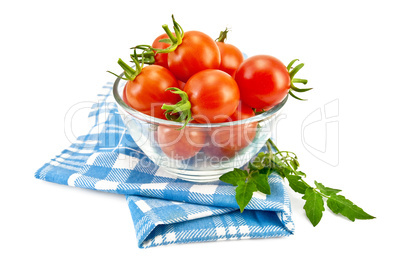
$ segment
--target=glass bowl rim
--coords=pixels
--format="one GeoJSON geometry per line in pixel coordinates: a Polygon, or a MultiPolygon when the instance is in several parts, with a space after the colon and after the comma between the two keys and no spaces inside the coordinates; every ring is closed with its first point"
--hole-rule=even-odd
{"type": "MultiPolygon", "coordinates": [[[[139,111],[134,109],[126,104],[120,96],[118,92],[118,88],[121,78],[124,74],[124,72],[120,74],[120,77],[117,77],[113,85],[113,94],[115,102],[129,114],[137,119],[141,119],[148,122],[155,124],[169,126],[177,126],[182,127],[184,123],[166,120],[150,116],[139,111]]],[[[250,123],[264,120],[275,114],[284,106],[288,99],[288,93],[285,98],[279,103],[274,106],[270,109],[264,112],[249,118],[241,120],[227,122],[215,123],[188,123],[187,126],[198,128],[212,128],[224,126],[231,126],[250,123]]]]}

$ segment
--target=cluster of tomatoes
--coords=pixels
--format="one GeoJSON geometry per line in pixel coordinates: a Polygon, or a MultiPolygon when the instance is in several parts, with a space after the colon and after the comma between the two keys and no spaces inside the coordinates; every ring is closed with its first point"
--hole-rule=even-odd
{"type": "MultiPolygon", "coordinates": [[[[219,123],[246,119],[254,116],[256,111],[266,111],[282,101],[288,93],[295,97],[294,92],[300,92],[310,90],[297,88],[294,83],[304,83],[308,80],[295,79],[294,75],[304,64],[292,68],[293,61],[287,66],[274,57],[267,55],[259,55],[244,59],[242,52],[235,46],[224,42],[228,31],[222,31],[219,38],[215,40],[203,32],[197,31],[190,31],[184,32],[172,15],[174,32],[170,31],[167,25],[162,26],[166,33],[159,36],[155,39],[152,45],[141,45],[133,47],[134,52],[131,56],[136,68],[131,67],[120,59],[118,63],[124,70],[124,77],[127,81],[123,95],[124,102],[134,109],[143,113],[157,118],[183,122],[185,127],[188,122],[201,124],[212,123],[219,123]]],[[[257,127],[255,123],[226,127],[213,127],[207,132],[188,126],[180,129],[159,125],[158,130],[157,140],[164,153],[173,159],[186,159],[193,156],[202,149],[208,154],[218,156],[233,156],[251,142],[255,135],[257,127]]]]}

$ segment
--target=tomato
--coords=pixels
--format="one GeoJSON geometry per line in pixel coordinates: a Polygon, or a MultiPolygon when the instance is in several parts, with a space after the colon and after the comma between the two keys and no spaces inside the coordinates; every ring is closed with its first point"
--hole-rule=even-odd
{"type": "Polygon", "coordinates": [[[180,130],[178,128],[160,125],[158,126],[157,137],[158,143],[165,155],[173,159],[180,160],[184,160],[190,158],[194,156],[201,150],[205,143],[206,133],[199,128],[190,127],[188,126],[180,130]]]}
{"type": "Polygon", "coordinates": [[[168,69],[157,65],[151,65],[143,68],[140,73],[136,76],[134,80],[129,80],[126,85],[126,98],[129,105],[133,108],[145,114],[158,118],[165,119],[164,112],[161,108],[163,104],[174,104],[181,100],[179,96],[170,92],[165,90],[170,87],[177,87],[178,83],[176,79],[168,69]]]}
{"type": "Polygon", "coordinates": [[[130,106],[127,99],[126,93],[127,83],[126,84],[124,87],[123,92],[123,97],[122,98],[125,103],[130,106]]]}
{"type": "Polygon", "coordinates": [[[222,42],[217,42],[218,47],[221,55],[221,63],[219,69],[227,73],[233,77],[234,77],[236,71],[241,63],[243,62],[244,58],[242,53],[238,48],[233,45],[222,42]]]}
{"type": "Polygon", "coordinates": [[[243,120],[255,116],[255,114],[252,108],[244,103],[245,102],[240,101],[238,106],[234,113],[229,117],[228,121],[234,121],[243,120]]]}
{"type": "Polygon", "coordinates": [[[242,53],[238,48],[233,45],[225,43],[229,30],[227,28],[223,31],[221,31],[219,36],[216,40],[221,56],[221,63],[219,69],[227,73],[233,77],[234,77],[236,71],[241,63],[243,62],[244,58],[242,53]]]}
{"type": "Polygon", "coordinates": [[[177,88],[180,88],[182,91],[184,89],[185,83],[179,80],[178,79],[178,83],[179,87],[177,88]]]}
{"type": "Polygon", "coordinates": [[[223,160],[227,158],[231,158],[231,157],[235,156],[235,153],[229,150],[223,150],[222,147],[221,147],[215,143],[213,141],[210,135],[207,135],[205,144],[202,150],[204,152],[206,156],[214,160],[218,159],[219,160],[223,160]]]}
{"type": "Polygon", "coordinates": [[[182,43],[173,51],[168,54],[168,64],[169,68],[178,80],[185,82],[192,76],[200,71],[207,69],[218,69],[221,61],[218,47],[215,41],[207,35],[198,31],[189,31],[184,33],[182,43]]]}
{"type": "MultiPolygon", "coordinates": [[[[168,68],[168,62],[167,57],[168,59],[168,54],[166,53],[157,53],[156,51],[154,58],[155,58],[155,62],[154,64],[162,66],[166,68],[168,68]]],[[[171,45],[163,42],[159,42],[159,40],[163,39],[167,39],[169,38],[167,34],[165,33],[163,34],[162,34],[155,39],[152,45],[153,48],[163,49],[168,47],[171,45]]]]}
{"type": "Polygon", "coordinates": [[[220,70],[212,69],[208,69],[197,73],[190,78],[185,85],[183,91],[187,93],[191,106],[192,117],[199,123],[217,123],[226,121],[235,111],[238,105],[240,96],[238,87],[234,79],[228,74],[220,70]]]}
{"type": "MultiPolygon", "coordinates": [[[[210,132],[210,141],[208,145],[204,150],[208,155],[214,154],[216,156],[222,156],[233,157],[236,153],[250,144],[253,140],[256,134],[258,122],[251,122],[247,123],[232,125],[221,127],[213,128],[210,132]]],[[[229,117],[227,121],[232,121],[243,120],[254,116],[253,110],[248,106],[241,101],[235,112],[229,117]]]]}
{"type": "Polygon", "coordinates": [[[239,67],[235,75],[235,79],[239,87],[241,96],[241,100],[251,107],[259,109],[268,109],[281,102],[289,92],[291,79],[288,71],[285,65],[280,61],[274,57],[266,55],[258,55],[246,59],[239,67]]]}

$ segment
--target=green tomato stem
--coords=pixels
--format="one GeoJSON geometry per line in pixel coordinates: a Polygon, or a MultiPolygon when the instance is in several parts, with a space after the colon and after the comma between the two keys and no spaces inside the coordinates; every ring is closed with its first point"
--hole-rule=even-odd
{"type": "Polygon", "coordinates": [[[227,38],[228,28],[225,28],[225,30],[220,32],[220,33],[219,37],[214,41],[219,42],[220,42],[224,43],[227,38]]]}
{"type": "Polygon", "coordinates": [[[269,150],[272,151],[271,147],[275,149],[276,151],[280,151],[270,138],[269,137],[267,144],[269,150]]]}
{"type": "Polygon", "coordinates": [[[121,58],[119,58],[118,63],[122,68],[124,70],[124,74],[127,79],[133,81],[140,72],[141,72],[142,68],[139,63],[137,59],[134,58],[136,57],[132,57],[136,67],[136,69],[134,69],[123,61],[121,58]]]}
{"type": "Polygon", "coordinates": [[[173,43],[177,42],[177,39],[173,34],[169,28],[167,24],[164,24],[162,27],[165,31],[169,38],[172,42],[173,43]]]}

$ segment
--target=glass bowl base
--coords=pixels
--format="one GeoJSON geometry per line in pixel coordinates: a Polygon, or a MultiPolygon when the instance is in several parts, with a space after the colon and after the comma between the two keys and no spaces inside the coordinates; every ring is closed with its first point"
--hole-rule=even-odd
{"type": "Polygon", "coordinates": [[[190,170],[176,169],[165,167],[161,167],[164,171],[179,179],[192,182],[201,183],[214,182],[219,180],[220,176],[224,174],[233,170],[235,168],[230,168],[213,171],[200,171],[190,170]]]}

